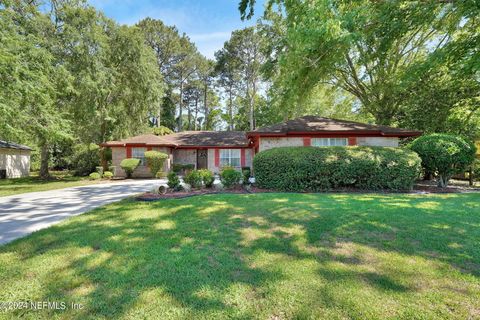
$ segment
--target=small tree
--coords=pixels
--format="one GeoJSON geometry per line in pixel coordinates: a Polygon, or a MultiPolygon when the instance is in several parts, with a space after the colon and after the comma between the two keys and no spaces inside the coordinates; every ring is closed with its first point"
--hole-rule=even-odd
{"type": "Polygon", "coordinates": [[[444,134],[433,134],[420,137],[413,141],[409,147],[419,155],[422,160],[422,165],[427,172],[431,172],[436,174],[438,178],[438,186],[443,188],[447,186],[450,178],[455,174],[461,173],[465,171],[469,165],[471,165],[475,158],[476,148],[472,143],[459,136],[444,134]]]}
{"type": "Polygon", "coordinates": [[[130,178],[131,177],[134,170],[138,167],[140,163],[140,159],[132,158],[127,158],[123,160],[122,160],[120,164],[120,167],[125,171],[127,178],[130,178]]]}
{"type": "Polygon", "coordinates": [[[163,167],[165,161],[168,157],[168,155],[164,153],[156,151],[148,151],[144,153],[144,154],[147,164],[153,176],[156,177],[157,172],[161,170],[163,167]]]}

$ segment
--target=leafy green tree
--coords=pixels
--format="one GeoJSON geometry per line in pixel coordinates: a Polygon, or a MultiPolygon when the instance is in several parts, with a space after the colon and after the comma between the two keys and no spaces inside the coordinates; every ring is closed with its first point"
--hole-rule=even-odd
{"type": "Polygon", "coordinates": [[[476,148],[474,144],[459,136],[444,134],[433,134],[422,136],[413,141],[408,147],[417,153],[422,160],[422,165],[427,172],[435,173],[438,177],[438,186],[443,188],[447,186],[450,179],[453,175],[464,172],[474,161],[476,152],[476,148]]]}
{"type": "MultiPolygon", "coordinates": [[[[419,63],[431,59],[459,71],[473,75],[478,71],[478,57],[475,53],[478,41],[478,14],[480,9],[471,1],[436,1],[432,0],[419,2],[405,1],[352,1],[322,0],[302,2],[281,0],[268,2],[266,7],[264,29],[272,34],[270,43],[268,69],[274,83],[275,92],[287,113],[291,106],[299,106],[310,91],[319,84],[330,84],[342,89],[355,97],[363,110],[374,117],[376,124],[395,124],[397,116],[403,112],[403,98],[406,92],[405,76],[417,70],[419,63]]],[[[251,16],[255,0],[241,0],[239,7],[244,18],[251,16]]]]}

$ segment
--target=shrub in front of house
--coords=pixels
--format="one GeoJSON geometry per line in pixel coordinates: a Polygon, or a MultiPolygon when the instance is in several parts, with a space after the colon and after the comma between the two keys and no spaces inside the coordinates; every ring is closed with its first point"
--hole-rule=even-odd
{"type": "Polygon", "coordinates": [[[476,148],[474,144],[460,136],[447,134],[430,134],[415,139],[408,147],[417,153],[422,160],[422,165],[425,171],[433,173],[437,175],[439,187],[446,187],[450,178],[454,175],[465,172],[467,169],[475,160],[476,148]]]}
{"type": "Polygon", "coordinates": [[[175,172],[170,172],[167,176],[168,181],[167,184],[169,187],[170,188],[176,191],[180,190],[181,188],[180,184],[180,180],[178,176],[175,172]]]}
{"type": "Polygon", "coordinates": [[[163,179],[163,178],[167,177],[167,173],[163,171],[158,171],[155,176],[155,177],[159,179],[163,179]]]}
{"type": "Polygon", "coordinates": [[[193,171],[189,171],[185,176],[184,181],[189,184],[190,184],[192,188],[201,188],[202,184],[202,176],[200,171],[198,170],[191,170],[193,171]]]}
{"type": "Polygon", "coordinates": [[[93,144],[79,144],[74,147],[73,155],[71,161],[71,165],[73,169],[76,176],[85,176],[94,171],[100,162],[100,158],[99,153],[100,149],[98,145],[91,143],[93,144]]]}
{"type": "Polygon", "coordinates": [[[127,159],[123,159],[120,164],[120,167],[125,171],[127,178],[130,178],[132,175],[135,169],[139,166],[140,162],[140,159],[134,158],[125,158],[127,159]]]}
{"type": "Polygon", "coordinates": [[[106,179],[112,179],[113,177],[113,173],[109,171],[105,171],[103,174],[103,178],[106,179]]]}
{"type": "Polygon", "coordinates": [[[256,184],[262,188],[296,192],[311,191],[322,191],[340,188],[355,188],[371,190],[387,189],[396,190],[410,190],[421,171],[421,161],[416,153],[408,149],[379,147],[359,147],[292,147],[276,148],[263,151],[255,155],[253,162],[256,184]]]}
{"type": "Polygon", "coordinates": [[[214,176],[213,172],[207,169],[203,169],[199,170],[200,173],[201,174],[204,185],[208,188],[211,188],[213,185],[215,179],[214,176]]]}
{"type": "Polygon", "coordinates": [[[144,154],[147,164],[151,172],[152,176],[156,177],[157,172],[158,172],[163,168],[165,160],[168,158],[168,155],[164,153],[156,151],[150,150],[152,151],[146,151],[144,154]]]}
{"type": "Polygon", "coordinates": [[[244,185],[249,184],[249,179],[251,175],[251,171],[250,167],[242,167],[242,175],[243,183],[244,185]]]}
{"type": "Polygon", "coordinates": [[[101,176],[98,172],[93,172],[89,175],[89,179],[92,180],[98,180],[102,177],[101,176]]]}
{"type": "Polygon", "coordinates": [[[220,175],[222,184],[226,188],[230,188],[240,183],[242,177],[242,173],[236,170],[232,167],[226,166],[227,167],[223,167],[220,175]]]}

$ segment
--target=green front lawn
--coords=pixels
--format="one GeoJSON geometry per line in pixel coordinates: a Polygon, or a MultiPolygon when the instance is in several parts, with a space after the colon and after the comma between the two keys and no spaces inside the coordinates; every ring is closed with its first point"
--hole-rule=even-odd
{"type": "Polygon", "coordinates": [[[52,318],[178,319],[182,318],[335,319],[391,319],[480,318],[480,194],[429,195],[329,194],[289,194],[273,193],[245,195],[226,194],[144,203],[127,200],[95,210],[0,248],[0,301],[60,301],[84,304],[83,310],[47,311],[10,311],[0,316],[22,316],[33,319],[52,318]]]}
{"type": "Polygon", "coordinates": [[[0,180],[0,197],[5,196],[23,193],[31,192],[44,191],[64,188],[98,183],[102,182],[101,180],[93,181],[89,180],[88,177],[78,177],[74,176],[68,172],[56,171],[51,172],[52,179],[48,180],[43,180],[39,178],[38,173],[32,173],[29,177],[9,179],[4,179],[0,180]]]}

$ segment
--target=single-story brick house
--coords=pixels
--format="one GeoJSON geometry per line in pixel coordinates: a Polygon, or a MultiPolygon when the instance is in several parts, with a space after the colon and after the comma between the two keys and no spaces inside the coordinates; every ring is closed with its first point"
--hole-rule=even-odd
{"type": "Polygon", "coordinates": [[[30,147],[11,142],[0,140],[0,179],[11,178],[15,178],[24,177],[29,175],[30,167],[30,155],[32,150],[30,147]]]}
{"type": "MultiPolygon", "coordinates": [[[[169,171],[173,163],[186,164],[192,164],[198,169],[206,168],[214,172],[219,172],[221,168],[226,165],[237,167],[251,167],[253,156],[257,153],[271,148],[289,146],[347,146],[352,145],[397,147],[401,138],[419,136],[421,132],[385,126],[380,126],[313,116],[305,116],[274,125],[259,128],[251,132],[229,131],[186,131],[163,136],[158,136],[151,134],[137,136],[118,141],[110,141],[100,145],[112,148],[112,164],[119,167],[121,160],[131,157],[143,159],[140,167],[134,172],[134,176],[141,177],[149,177],[150,173],[144,162],[144,152],[148,150],[156,150],[167,153],[169,157],[165,164],[164,171],[169,171]]],[[[124,172],[118,169],[116,175],[124,176],[124,172]]]]}

